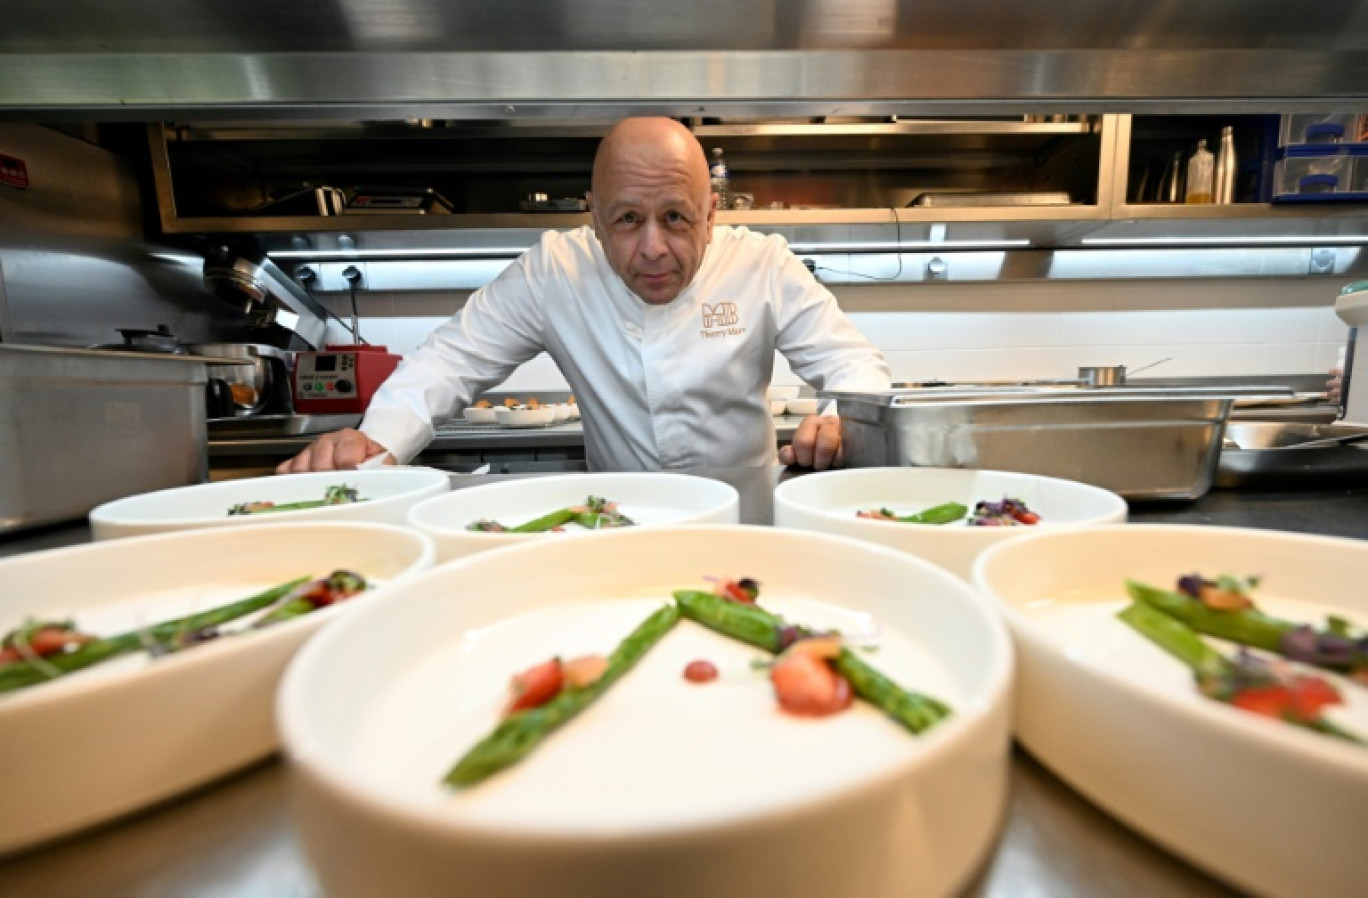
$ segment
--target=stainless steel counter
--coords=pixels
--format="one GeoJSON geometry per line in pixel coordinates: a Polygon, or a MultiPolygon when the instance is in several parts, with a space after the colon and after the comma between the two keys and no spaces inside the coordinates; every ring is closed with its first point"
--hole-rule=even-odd
{"type": "MultiPolygon", "coordinates": [[[[288,815],[287,770],[273,758],[195,792],[101,828],[0,862],[0,880],[5,894],[59,898],[86,898],[93,895],[150,898],[224,898],[231,896],[317,898],[321,895],[297,844],[288,815]]],[[[1141,898],[1160,895],[1229,896],[1237,893],[1123,827],[1090,804],[1019,748],[1013,756],[1010,801],[998,844],[966,893],[975,898],[1006,898],[1019,896],[1141,898]]],[[[1133,505],[1130,520],[1276,528],[1368,539],[1368,487],[1290,492],[1213,492],[1194,502],[1133,505]]],[[[772,488],[778,480],[794,474],[776,469],[725,469],[692,472],[730,482],[741,492],[741,521],[752,524],[773,524],[772,488]]],[[[0,539],[0,556],[89,541],[89,529],[83,524],[35,531],[18,538],[0,539]]],[[[460,477],[454,485],[461,488],[508,477],[460,477]]]]}

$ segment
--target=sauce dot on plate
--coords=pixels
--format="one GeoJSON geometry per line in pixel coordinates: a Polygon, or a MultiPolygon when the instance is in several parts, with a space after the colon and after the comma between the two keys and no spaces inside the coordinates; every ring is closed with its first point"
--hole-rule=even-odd
{"type": "Polygon", "coordinates": [[[705,683],[716,679],[718,675],[718,670],[714,664],[709,661],[700,659],[691,662],[684,668],[684,678],[693,683],[705,683]]]}

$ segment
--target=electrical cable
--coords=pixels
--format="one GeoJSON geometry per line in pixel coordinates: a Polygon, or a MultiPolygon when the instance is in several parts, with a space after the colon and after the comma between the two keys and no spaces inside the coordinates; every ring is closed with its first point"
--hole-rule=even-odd
{"type": "Polygon", "coordinates": [[[901,222],[894,207],[888,207],[895,223],[895,241],[897,260],[897,271],[890,277],[879,277],[848,270],[844,271],[813,264],[813,271],[824,271],[829,273],[875,281],[886,282],[894,282],[899,280],[903,270],[903,256],[901,236],[901,222]]]}

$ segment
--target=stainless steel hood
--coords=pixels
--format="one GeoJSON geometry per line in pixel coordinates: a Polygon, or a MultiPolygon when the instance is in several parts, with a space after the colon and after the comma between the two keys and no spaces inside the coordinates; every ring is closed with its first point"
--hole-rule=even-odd
{"type": "Polygon", "coordinates": [[[1184,0],[595,0],[535,2],[524,0],[336,0],[326,3],[271,0],[8,0],[0,36],[0,118],[154,119],[169,112],[200,117],[494,119],[608,117],[639,110],[686,116],[1059,113],[1264,112],[1368,107],[1368,0],[1184,0]]]}

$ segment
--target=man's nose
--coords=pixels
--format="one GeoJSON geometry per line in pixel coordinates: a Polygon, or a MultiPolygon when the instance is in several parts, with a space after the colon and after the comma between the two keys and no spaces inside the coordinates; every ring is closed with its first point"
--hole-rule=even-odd
{"type": "Polygon", "coordinates": [[[664,237],[664,232],[660,225],[653,221],[647,221],[643,229],[640,244],[640,252],[647,259],[657,259],[665,255],[668,251],[668,247],[664,237]]]}

